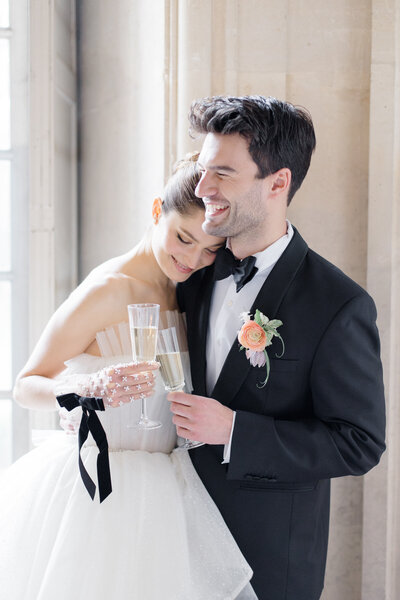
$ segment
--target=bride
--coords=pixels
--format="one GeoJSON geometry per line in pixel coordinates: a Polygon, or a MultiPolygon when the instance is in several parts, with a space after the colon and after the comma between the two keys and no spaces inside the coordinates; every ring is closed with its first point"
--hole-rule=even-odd
{"type": "MultiPolygon", "coordinates": [[[[47,442],[20,459],[4,474],[0,504],[0,588],[6,600],[68,600],[75,598],[90,600],[225,600],[237,598],[256,598],[249,583],[252,573],[221,517],[194,470],[187,452],[175,450],[176,432],[156,363],[132,364],[126,305],[133,303],[159,303],[161,312],[177,317],[175,283],[184,281],[194,272],[213,263],[217,250],[225,240],[205,234],[201,227],[204,216],[203,204],[193,193],[200,176],[194,155],[180,162],[164,191],[163,200],[157,198],[153,205],[153,226],[139,244],[126,254],[110,260],[95,269],[53,315],[27,363],[17,378],[14,394],[17,403],[31,409],[56,410],[59,393],[102,397],[106,411],[96,412],[107,435],[112,492],[102,498],[88,495],[78,468],[79,449],[76,437],[60,431],[47,442]],[[161,429],[143,431],[127,427],[128,423],[138,419],[140,408],[138,398],[148,397],[148,415],[162,421],[161,429]]],[[[96,482],[97,446],[90,434],[80,453],[86,470],[96,482]]],[[[83,410],[79,406],[73,412],[80,422],[83,410]]],[[[63,428],[71,426],[70,415],[63,428]]]]}

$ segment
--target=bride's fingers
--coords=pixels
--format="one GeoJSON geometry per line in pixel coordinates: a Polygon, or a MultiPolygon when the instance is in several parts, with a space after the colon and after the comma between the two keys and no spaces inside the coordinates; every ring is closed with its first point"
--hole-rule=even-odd
{"type": "Polygon", "coordinates": [[[153,392],[152,390],[148,391],[132,391],[134,390],[122,394],[111,396],[108,400],[108,405],[112,407],[117,407],[142,399],[147,398],[151,396],[153,392]]]}
{"type": "Polygon", "coordinates": [[[147,397],[151,396],[154,392],[154,381],[148,381],[144,383],[132,385],[133,384],[124,383],[120,385],[110,384],[110,388],[106,390],[107,397],[112,404],[114,406],[121,402],[127,403],[141,398],[142,396],[147,397]]]}
{"type": "Polygon", "coordinates": [[[114,373],[117,375],[125,376],[139,374],[150,371],[155,371],[159,369],[159,363],[155,361],[146,361],[144,362],[139,362],[121,363],[113,366],[109,368],[110,374],[114,373]]]}
{"type": "Polygon", "coordinates": [[[152,371],[141,371],[137,373],[133,373],[125,372],[121,370],[117,369],[117,371],[113,372],[110,371],[107,377],[107,383],[112,384],[123,385],[146,384],[149,382],[154,382],[156,374],[152,371]]]}
{"type": "Polygon", "coordinates": [[[150,372],[141,372],[143,373],[128,376],[126,375],[109,375],[104,383],[105,392],[107,396],[116,394],[120,395],[124,395],[124,392],[128,393],[132,391],[147,391],[151,390],[154,391],[155,379],[154,373],[150,372]]]}

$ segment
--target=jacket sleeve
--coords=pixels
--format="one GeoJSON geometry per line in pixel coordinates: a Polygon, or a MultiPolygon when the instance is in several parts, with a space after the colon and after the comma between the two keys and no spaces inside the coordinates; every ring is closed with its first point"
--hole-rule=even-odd
{"type": "Polygon", "coordinates": [[[281,420],[267,416],[237,410],[228,475],[229,479],[257,479],[269,481],[305,482],[347,475],[361,475],[377,464],[385,447],[385,406],[379,337],[375,322],[376,310],[372,299],[365,293],[352,299],[340,309],[322,336],[316,349],[309,377],[313,412],[309,418],[288,420],[281,420]]]}

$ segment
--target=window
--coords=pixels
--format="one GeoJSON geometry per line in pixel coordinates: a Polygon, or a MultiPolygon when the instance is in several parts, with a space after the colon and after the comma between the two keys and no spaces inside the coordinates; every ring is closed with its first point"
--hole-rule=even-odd
{"type": "Polygon", "coordinates": [[[28,413],[13,404],[11,393],[13,382],[18,371],[26,360],[27,348],[27,251],[28,236],[27,219],[28,209],[27,186],[27,155],[28,151],[27,136],[27,49],[26,45],[27,11],[27,0],[0,0],[0,333],[0,470],[28,449],[28,413]]]}

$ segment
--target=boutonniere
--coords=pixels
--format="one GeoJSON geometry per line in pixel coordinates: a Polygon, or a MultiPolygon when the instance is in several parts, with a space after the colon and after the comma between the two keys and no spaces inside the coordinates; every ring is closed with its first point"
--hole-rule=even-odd
{"type": "Polygon", "coordinates": [[[262,389],[266,384],[268,380],[270,372],[270,360],[266,348],[271,345],[274,337],[278,337],[282,344],[282,351],[280,355],[276,354],[277,358],[283,357],[285,349],[283,339],[277,331],[277,328],[283,324],[282,321],[276,319],[270,320],[261,312],[257,308],[253,321],[249,313],[241,313],[243,324],[238,334],[238,340],[241,345],[240,350],[246,349],[246,356],[252,366],[262,367],[266,364],[266,377],[262,384],[257,386],[262,389]]]}

